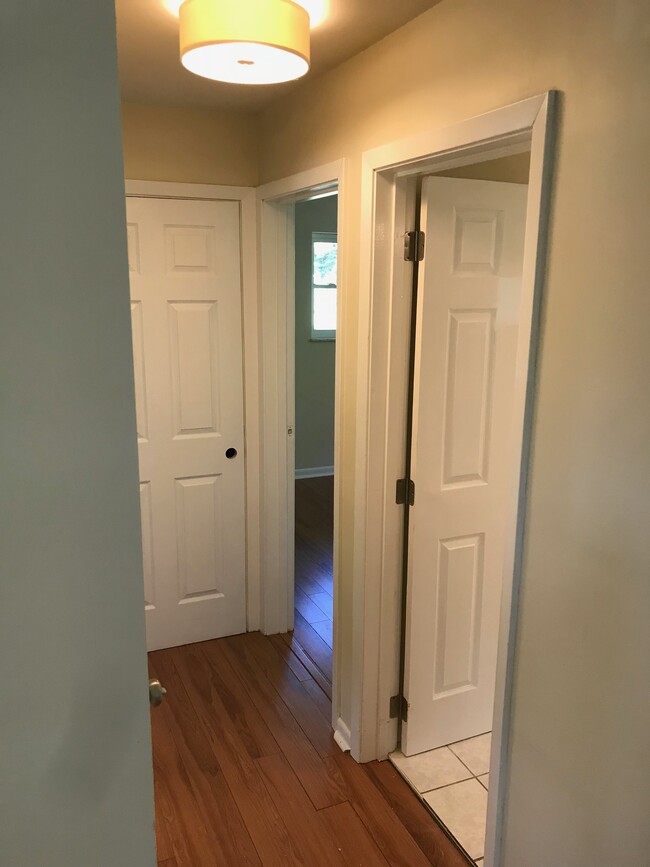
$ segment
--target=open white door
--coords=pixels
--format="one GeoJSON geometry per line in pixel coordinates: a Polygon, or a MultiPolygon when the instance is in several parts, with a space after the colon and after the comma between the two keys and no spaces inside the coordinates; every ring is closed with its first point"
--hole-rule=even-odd
{"type": "Polygon", "coordinates": [[[410,518],[405,685],[409,711],[402,735],[402,750],[407,756],[489,731],[492,725],[505,531],[505,497],[514,472],[519,472],[519,456],[512,453],[512,417],[527,191],[524,185],[444,178],[426,178],[423,183],[421,226],[426,233],[426,253],[421,271],[417,327],[411,476],[415,484],[415,501],[410,518]]]}
{"type": "Polygon", "coordinates": [[[132,322],[140,475],[140,488],[148,649],[153,650],[240,633],[246,630],[245,547],[245,496],[241,296],[240,216],[238,202],[128,197],[127,210],[132,322]]]}

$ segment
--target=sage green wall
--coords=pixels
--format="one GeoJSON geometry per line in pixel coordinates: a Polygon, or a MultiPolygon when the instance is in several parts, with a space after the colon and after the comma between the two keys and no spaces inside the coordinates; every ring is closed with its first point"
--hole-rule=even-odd
{"type": "Polygon", "coordinates": [[[118,77],[113,0],[69,0],[65,3],[22,0],[0,4],[3,67],[0,76],[1,188],[0,439],[0,866],[12,867],[155,867],[153,784],[147,674],[129,287],[119,129],[118,77]]]}
{"type": "Polygon", "coordinates": [[[335,341],[311,341],[311,232],[336,232],[338,195],[297,204],[295,211],[295,273],[296,301],[295,305],[296,419],[295,437],[296,469],[333,466],[334,460],[334,415],[335,341]]]}

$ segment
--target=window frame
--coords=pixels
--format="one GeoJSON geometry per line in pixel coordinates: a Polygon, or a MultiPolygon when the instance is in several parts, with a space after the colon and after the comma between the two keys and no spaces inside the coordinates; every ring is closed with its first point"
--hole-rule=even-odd
{"type": "MultiPolygon", "coordinates": [[[[314,342],[336,341],[336,328],[331,330],[315,329],[314,324],[314,320],[315,288],[333,288],[336,294],[338,291],[338,274],[337,277],[337,282],[333,284],[315,284],[314,273],[314,244],[318,242],[337,243],[337,266],[338,264],[338,232],[312,232],[311,236],[310,259],[311,257],[310,267],[311,271],[310,284],[311,305],[310,326],[310,340],[314,342]]],[[[338,294],[336,298],[338,305],[338,294]]]]}

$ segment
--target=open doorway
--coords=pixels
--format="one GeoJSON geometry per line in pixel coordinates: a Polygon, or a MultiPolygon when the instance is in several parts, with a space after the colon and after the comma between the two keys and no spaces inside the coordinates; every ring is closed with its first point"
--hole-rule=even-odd
{"type": "Polygon", "coordinates": [[[345,252],[338,243],[344,209],[344,163],[334,162],[258,187],[260,246],[259,281],[261,346],[261,407],[262,449],[261,506],[262,632],[272,635],[280,632],[280,641],[293,652],[331,702],[331,722],[335,738],[343,749],[349,749],[350,729],[341,719],[339,690],[340,646],[337,636],[340,623],[338,515],[340,511],[341,385],[343,363],[336,338],[346,327],[341,288],[345,252]]]}
{"type": "Polygon", "coordinates": [[[517,355],[518,334],[526,306],[521,299],[530,155],[528,151],[426,175],[418,179],[415,222],[420,240],[414,262],[409,415],[407,426],[407,476],[412,486],[406,503],[402,682],[406,706],[401,719],[399,747],[389,759],[472,860],[484,864],[492,725],[494,714],[501,597],[508,538],[515,534],[509,526],[508,493],[520,470],[520,454],[514,449],[516,396],[525,386],[528,359],[517,355]]]}
{"type": "Polygon", "coordinates": [[[334,445],[335,387],[338,247],[337,238],[338,195],[334,193],[295,204],[295,301],[294,332],[295,360],[294,367],[295,419],[294,442],[295,470],[295,559],[294,636],[331,693],[332,675],[333,607],[334,445]]]}

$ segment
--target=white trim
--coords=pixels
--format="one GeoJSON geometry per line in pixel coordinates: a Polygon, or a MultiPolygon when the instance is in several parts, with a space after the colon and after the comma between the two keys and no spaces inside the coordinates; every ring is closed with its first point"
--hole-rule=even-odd
{"type": "Polygon", "coordinates": [[[322,467],[315,467],[295,469],[295,480],[325,477],[330,477],[334,475],[334,466],[324,466],[322,467]]]}
{"type": "Polygon", "coordinates": [[[199,199],[241,201],[248,197],[256,189],[252,187],[185,183],[161,181],[148,181],[128,179],[125,182],[125,191],[127,196],[135,196],[190,199],[195,198],[199,199]]]}
{"type": "Polygon", "coordinates": [[[351,741],[350,729],[340,717],[336,721],[334,727],[333,738],[343,753],[350,752],[350,739],[351,741]]]}
{"type": "MultiPolygon", "coordinates": [[[[310,314],[310,340],[313,342],[324,342],[336,340],[336,329],[319,330],[315,329],[314,324],[315,300],[315,289],[317,285],[314,276],[314,244],[320,242],[325,242],[338,244],[338,236],[337,232],[329,232],[317,231],[311,233],[310,254],[310,297],[311,301],[310,314]]],[[[338,287],[334,284],[330,284],[329,288],[333,288],[338,297],[338,287]]],[[[326,288],[321,287],[319,283],[319,288],[326,288]]]]}
{"type": "Polygon", "coordinates": [[[177,183],[126,179],[125,190],[127,196],[235,201],[240,202],[241,226],[242,322],[243,334],[245,447],[246,451],[246,570],[247,592],[247,627],[249,631],[258,630],[260,625],[260,431],[259,404],[259,341],[258,328],[256,191],[250,187],[177,183]]]}
{"type": "MultiPolygon", "coordinates": [[[[343,170],[344,160],[339,160],[295,174],[291,176],[268,183],[257,188],[258,201],[274,201],[278,204],[294,203],[311,197],[311,193],[324,193],[329,191],[336,192],[343,170]]],[[[314,198],[320,198],[317,194],[314,198]]]]}
{"type": "MultiPolygon", "coordinates": [[[[408,345],[403,339],[404,307],[408,299],[397,248],[399,238],[406,230],[404,202],[408,200],[408,176],[519,151],[527,141],[532,148],[523,278],[524,292],[531,300],[531,329],[521,328],[518,351],[528,353],[532,338],[536,338],[539,300],[544,277],[545,229],[548,213],[550,134],[553,94],[546,93],[446,128],[432,131],[363,153],[362,167],[361,228],[357,394],[354,585],[352,595],[353,650],[350,691],[352,696],[351,753],[359,762],[385,758],[396,729],[388,714],[387,700],[395,686],[400,637],[401,561],[386,554],[401,538],[401,511],[394,506],[394,473],[403,455],[403,438],[392,430],[403,404],[408,345]]],[[[529,357],[527,395],[516,409],[522,449],[521,482],[512,498],[509,570],[504,579],[493,740],[485,865],[491,867],[500,863],[500,833],[503,817],[513,657],[525,506],[526,462],[529,454],[534,363],[534,345],[529,357]]]]}
{"type": "MultiPolygon", "coordinates": [[[[293,268],[293,204],[329,190],[338,191],[338,233],[343,238],[345,206],[345,162],[341,160],[306,171],[261,187],[257,189],[260,248],[258,279],[260,303],[261,347],[261,410],[262,438],[261,547],[262,593],[261,628],[267,634],[283,632],[293,625],[294,586],[293,563],[293,481],[295,474],[293,439],[293,377],[290,368],[294,344],[288,339],[293,330],[292,320],[294,287],[293,268]]],[[[333,687],[333,726],[336,726],[340,710],[340,686],[338,682],[340,644],[338,634],[340,594],[339,589],[339,541],[340,473],[334,472],[334,544],[333,561],[334,583],[333,687]]],[[[337,345],[335,375],[335,408],[334,467],[340,467],[342,435],[341,427],[342,383],[342,342],[337,345]]],[[[346,257],[344,246],[339,250],[337,283],[340,301],[346,257]]],[[[337,306],[337,332],[345,328],[345,306],[340,302],[337,306]]]]}

